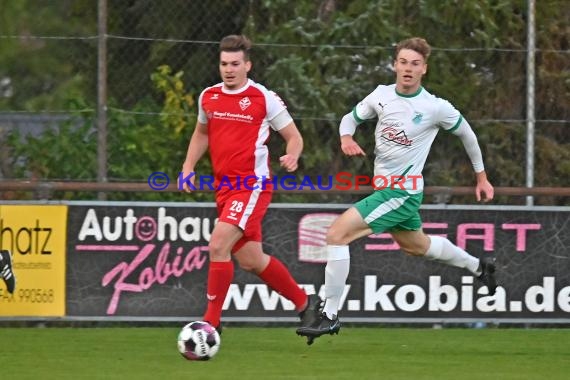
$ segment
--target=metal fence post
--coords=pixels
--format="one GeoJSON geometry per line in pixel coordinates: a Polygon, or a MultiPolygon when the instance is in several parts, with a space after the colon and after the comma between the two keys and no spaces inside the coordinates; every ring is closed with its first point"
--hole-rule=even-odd
{"type": "MultiPolygon", "coordinates": [[[[531,188],[534,186],[534,177],[535,127],[535,53],[536,49],[535,20],[535,0],[528,0],[528,12],[527,35],[527,117],[527,129],[526,170],[526,187],[531,188]]],[[[526,197],[526,204],[531,207],[534,203],[534,197],[530,195],[526,197]]]]}
{"type": "MultiPolygon", "coordinates": [[[[106,59],[107,55],[107,0],[98,0],[98,67],[97,90],[97,129],[98,133],[97,144],[98,169],[97,178],[97,182],[107,182],[107,63],[106,59]]],[[[105,200],[107,195],[103,192],[98,192],[98,200],[105,200]]]]}

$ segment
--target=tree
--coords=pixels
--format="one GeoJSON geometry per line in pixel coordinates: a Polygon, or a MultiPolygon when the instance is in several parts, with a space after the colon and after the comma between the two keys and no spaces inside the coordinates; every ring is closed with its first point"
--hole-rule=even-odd
{"type": "MultiPolygon", "coordinates": [[[[247,30],[263,49],[269,67],[258,75],[273,86],[289,103],[307,141],[312,142],[303,160],[314,170],[346,168],[358,174],[367,167],[363,161],[344,162],[338,149],[336,131],[339,119],[360,99],[373,90],[378,83],[389,83],[393,81],[390,65],[393,59],[392,48],[397,41],[413,35],[426,36],[434,49],[424,83],[433,94],[451,100],[471,122],[481,141],[491,179],[497,186],[524,186],[525,172],[522,163],[525,159],[526,7],[524,1],[457,2],[453,1],[403,1],[397,0],[336,2],[329,0],[319,2],[303,2],[292,12],[285,1],[257,1],[247,30]],[[333,11],[322,17],[323,7],[333,11]]],[[[440,133],[440,142],[431,154],[425,172],[429,184],[472,185],[472,170],[459,141],[440,133]]],[[[558,143],[540,138],[537,148],[537,173],[553,165],[569,151],[558,143]]],[[[554,8],[543,3],[544,12],[537,12],[539,34],[552,35],[543,29],[554,16],[554,8]]],[[[564,79],[560,65],[569,63],[566,55],[556,54],[560,60],[549,70],[556,78],[564,79]]],[[[569,185],[558,172],[556,178],[539,177],[543,186],[569,185]]],[[[558,94],[568,94],[568,81],[558,80],[558,94]]],[[[559,21],[553,28],[562,36],[566,23],[559,21]]],[[[568,120],[567,111],[557,112],[556,118],[568,120]]],[[[368,151],[372,151],[372,142],[361,139],[368,151]]],[[[549,97],[540,97],[536,100],[543,103],[549,97]]]]}
{"type": "MultiPolygon", "coordinates": [[[[113,179],[143,180],[146,172],[158,166],[178,171],[181,159],[170,151],[174,145],[183,152],[195,122],[192,106],[182,112],[186,116],[161,117],[162,110],[172,111],[167,102],[188,95],[195,101],[203,88],[219,81],[217,43],[223,35],[244,32],[255,41],[253,78],[279,93],[288,105],[307,142],[298,175],[324,176],[346,170],[359,175],[372,172],[371,159],[347,159],[339,153],[337,130],[340,118],[379,83],[392,83],[393,44],[405,37],[417,35],[425,36],[434,47],[425,84],[433,94],[451,100],[471,123],[480,139],[491,181],[498,186],[524,186],[526,142],[526,0],[455,1],[451,0],[390,0],[374,1],[298,0],[293,8],[290,1],[271,0],[187,2],[173,1],[127,0],[109,3],[108,22],[109,172],[113,179]],[[171,99],[151,78],[163,64],[172,69],[168,77],[183,84],[184,88],[171,99]],[[158,143],[151,147],[149,135],[158,143]]],[[[3,4],[0,45],[0,111],[64,112],[81,110],[91,133],[96,102],[97,2],[86,0],[48,2],[23,0],[3,4]],[[59,38],[29,38],[25,36],[55,36],[59,38]]],[[[536,146],[536,186],[568,186],[570,154],[568,133],[570,82],[568,44],[570,13],[561,11],[567,3],[563,0],[537,1],[536,22],[537,27],[536,146]]],[[[459,140],[441,132],[424,171],[429,185],[472,185],[472,170],[459,140]]],[[[69,170],[62,172],[66,165],[48,169],[48,173],[60,173],[61,178],[85,178],[78,161],[71,160],[69,170]]],[[[371,156],[374,143],[363,134],[357,137],[371,156]]],[[[76,124],[65,132],[82,142],[76,124]]],[[[2,152],[9,152],[6,137],[0,141],[2,152]]],[[[281,143],[270,150],[277,156],[282,150],[281,143]]],[[[374,123],[363,125],[369,133],[374,123]]],[[[473,202],[471,197],[454,201],[473,202]]],[[[299,196],[282,199],[299,200],[299,196]]]]}

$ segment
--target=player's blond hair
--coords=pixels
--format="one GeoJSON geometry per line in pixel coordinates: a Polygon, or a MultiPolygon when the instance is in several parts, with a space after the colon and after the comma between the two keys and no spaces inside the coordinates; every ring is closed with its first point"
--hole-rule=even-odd
{"type": "Polygon", "coordinates": [[[431,52],[431,48],[427,41],[423,38],[419,37],[414,37],[403,40],[396,45],[395,54],[395,58],[397,58],[399,53],[402,49],[407,49],[412,50],[418,53],[423,56],[425,62],[427,63],[429,57],[431,52]]]}

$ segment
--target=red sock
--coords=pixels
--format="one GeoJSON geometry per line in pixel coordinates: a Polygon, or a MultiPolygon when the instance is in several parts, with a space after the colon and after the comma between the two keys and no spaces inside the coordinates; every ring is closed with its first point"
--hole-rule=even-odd
{"type": "Polygon", "coordinates": [[[275,257],[271,256],[268,266],[258,276],[270,287],[286,298],[294,303],[297,311],[301,311],[304,307],[307,301],[307,295],[299,286],[283,263],[275,257]]]}
{"type": "Polygon", "coordinates": [[[215,327],[219,327],[223,304],[234,275],[234,265],[232,260],[225,262],[210,262],[208,271],[207,292],[207,309],[204,315],[203,319],[215,327]]]}

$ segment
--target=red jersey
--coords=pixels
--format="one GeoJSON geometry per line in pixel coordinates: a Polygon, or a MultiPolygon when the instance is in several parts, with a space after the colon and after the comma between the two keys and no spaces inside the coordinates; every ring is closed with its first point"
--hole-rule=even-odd
{"type": "Polygon", "coordinates": [[[269,153],[266,145],[270,135],[270,128],[275,128],[270,121],[286,108],[281,99],[273,92],[261,85],[249,79],[246,85],[241,89],[230,91],[224,88],[222,83],[207,88],[200,94],[198,121],[207,125],[209,142],[209,148],[215,179],[214,185],[217,189],[221,180],[225,185],[228,181],[237,186],[239,184],[243,190],[244,179],[249,176],[247,181],[250,185],[255,183],[254,176],[259,180],[270,177],[269,153]]]}

